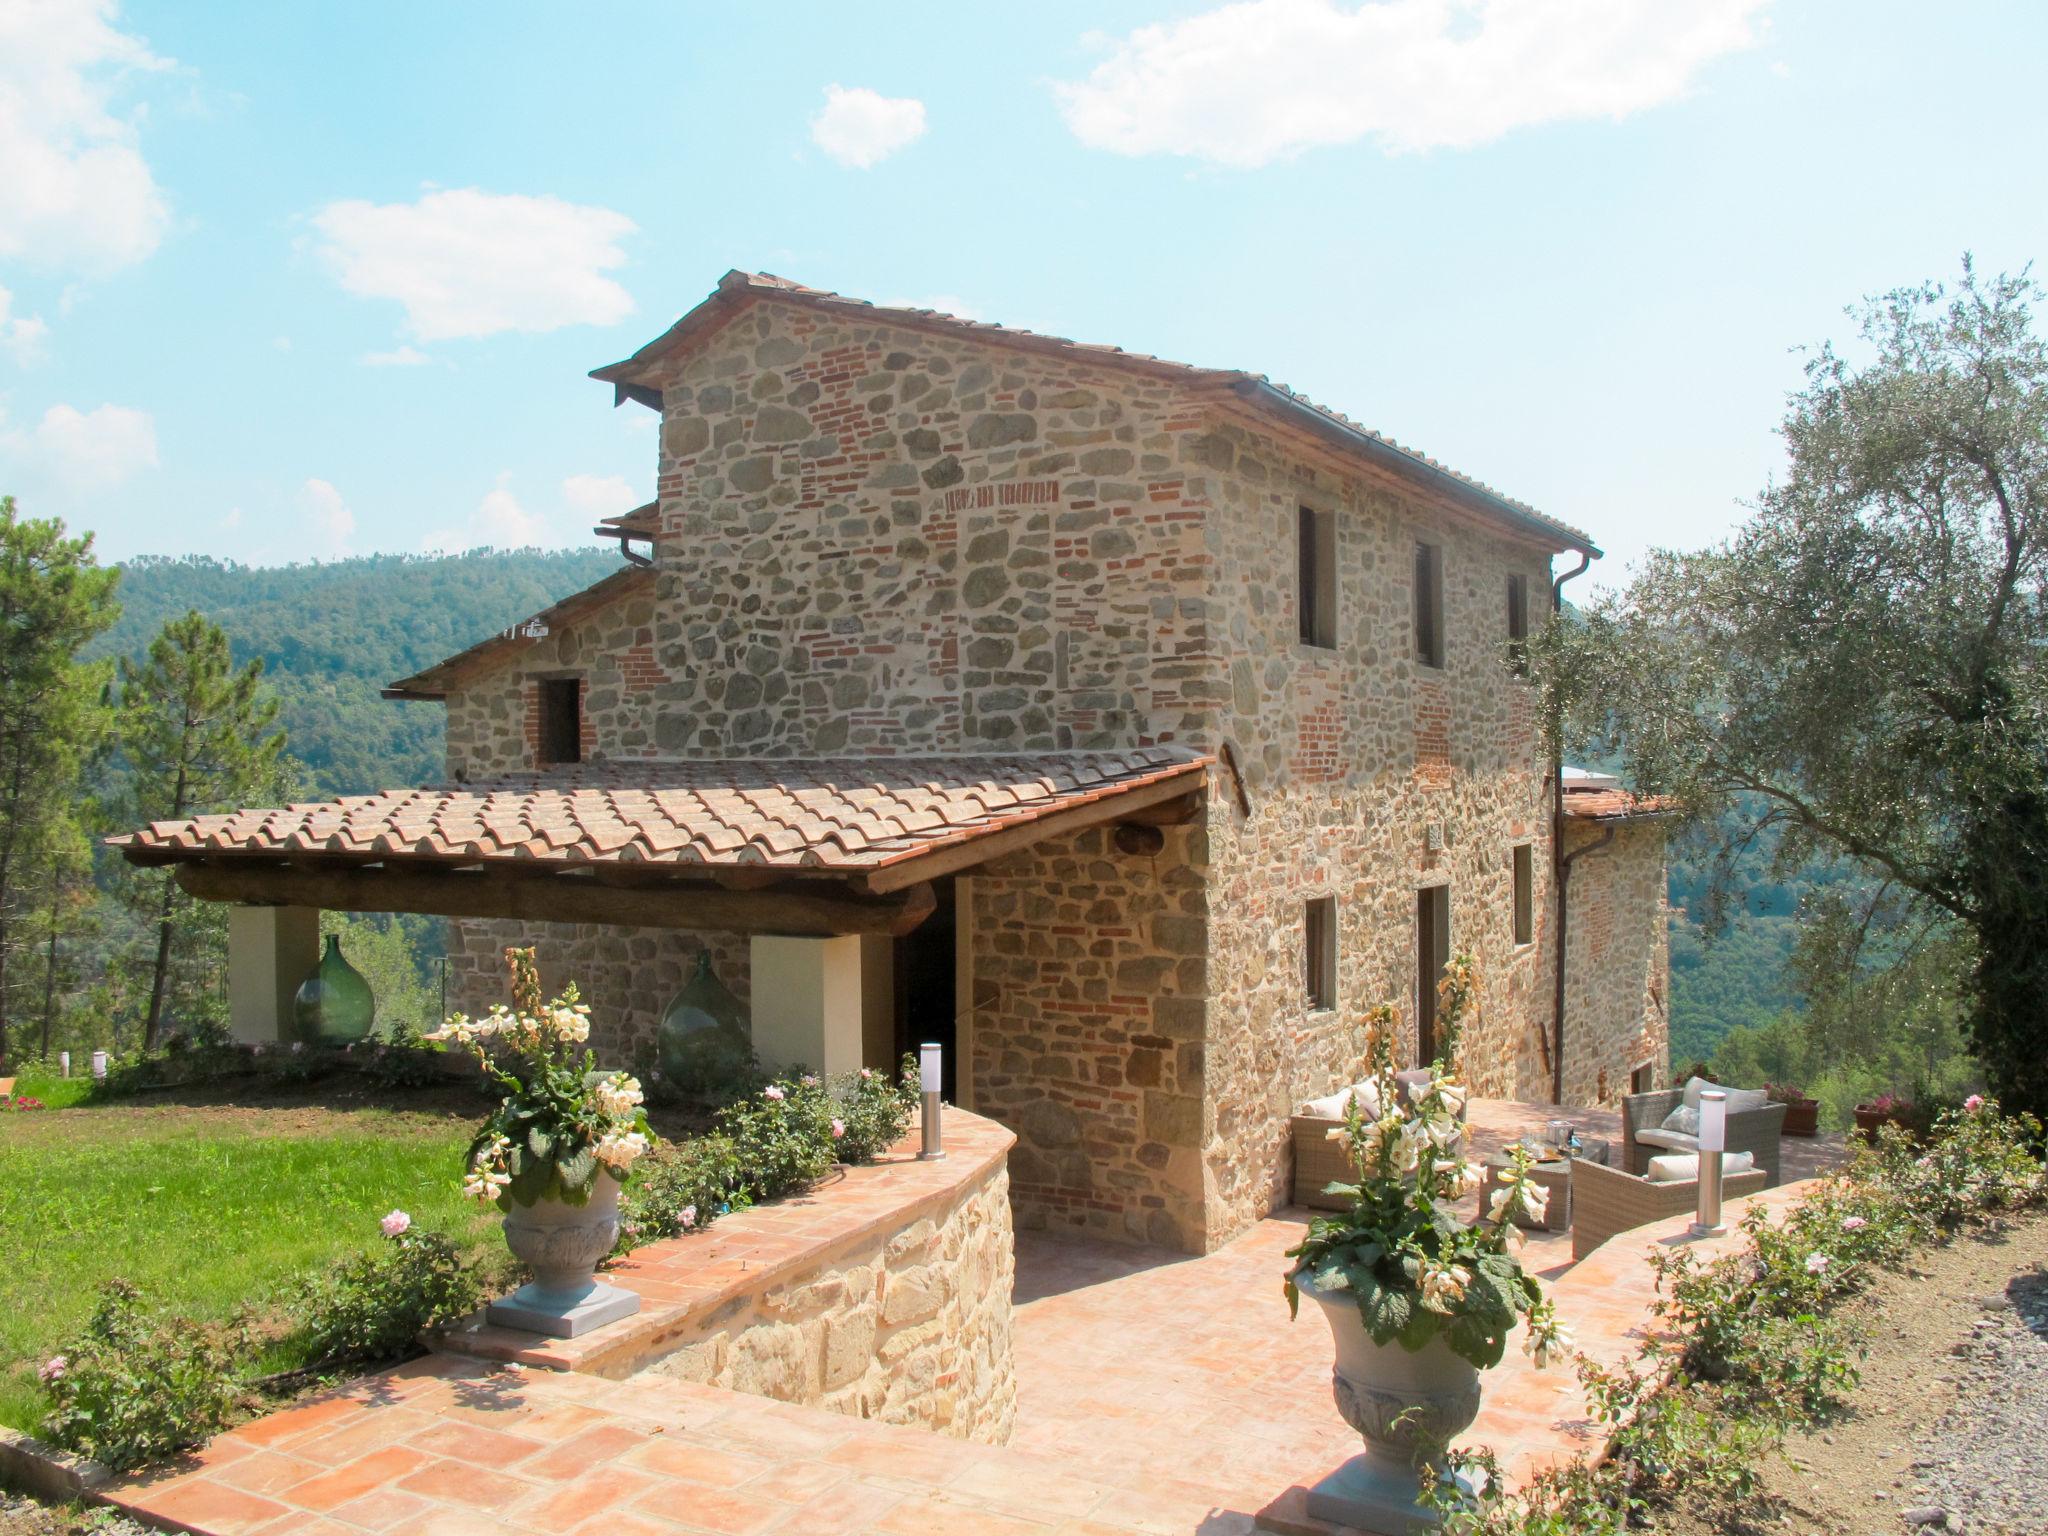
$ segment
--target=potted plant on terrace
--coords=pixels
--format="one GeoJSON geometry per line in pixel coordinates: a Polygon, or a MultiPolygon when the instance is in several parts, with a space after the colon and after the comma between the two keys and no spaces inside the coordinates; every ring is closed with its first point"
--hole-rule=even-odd
{"type": "Polygon", "coordinates": [[[1786,1105],[1786,1114],[1781,1128],[1782,1134],[1803,1137],[1812,1137],[1818,1134],[1819,1103],[1805,1094],[1802,1089],[1792,1085],[1766,1084],[1766,1091],[1769,1101],[1786,1105]]]}
{"type": "Polygon", "coordinates": [[[1868,1141],[1875,1143],[1880,1129],[1887,1124],[1895,1124],[1908,1129],[1914,1124],[1915,1107],[1911,1099],[1901,1094],[1887,1092],[1855,1106],[1852,1113],[1857,1131],[1868,1141]]]}
{"type": "Polygon", "coordinates": [[[1457,1043],[1476,994],[1476,975],[1470,957],[1460,954],[1448,964],[1439,987],[1439,1052],[1428,1081],[1411,1083],[1405,1102],[1397,1089],[1392,1052],[1394,1010],[1382,1004],[1370,1015],[1369,1062],[1377,1086],[1378,1114],[1368,1121],[1355,1098],[1347,1103],[1345,1124],[1328,1134],[1343,1143],[1357,1172],[1356,1184],[1331,1184],[1329,1193],[1349,1199],[1348,1209],[1313,1221],[1284,1283],[1291,1313],[1305,1295],[1323,1309],[1337,1350],[1332,1389],[1340,1414],[1365,1440],[1367,1449],[1309,1490],[1307,1509],[1313,1517],[1372,1530],[1404,1530],[1441,1521],[1417,1506],[1425,1464],[1445,1478],[1444,1449],[1478,1414],[1481,1371],[1501,1361],[1511,1329],[1526,1319],[1525,1349],[1539,1367],[1570,1346],[1552,1305],[1512,1251],[1523,1238],[1516,1216],[1542,1217],[1548,1193],[1528,1180],[1530,1155],[1519,1147],[1482,1223],[1465,1221],[1453,1205],[1479,1185],[1481,1169],[1457,1152],[1466,1089],[1454,1078],[1457,1043]]]}
{"type": "Polygon", "coordinates": [[[481,1021],[455,1014],[430,1038],[468,1046],[504,1091],[504,1099],[487,1119],[469,1149],[464,1193],[503,1210],[507,1246],[533,1271],[534,1280],[486,1310],[492,1323],[573,1338],[639,1310],[636,1294],[595,1280],[595,1268],[618,1241],[618,1198],[635,1162],[653,1143],[639,1083],[624,1071],[600,1071],[587,1048],[589,1011],[571,982],[559,996],[544,1002],[533,949],[507,949],[513,1005],[497,1004],[481,1021]]]}

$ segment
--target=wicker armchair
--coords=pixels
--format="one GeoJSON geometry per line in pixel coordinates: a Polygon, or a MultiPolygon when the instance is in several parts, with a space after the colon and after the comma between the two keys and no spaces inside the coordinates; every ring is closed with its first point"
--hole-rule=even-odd
{"type": "MultiPolygon", "coordinates": [[[[1330,1183],[1355,1183],[1358,1173],[1341,1143],[1329,1140],[1328,1131],[1344,1126],[1342,1118],[1300,1112],[1290,1118],[1294,1168],[1292,1194],[1293,1204],[1310,1208],[1332,1210],[1346,1208],[1346,1202],[1324,1192],[1330,1183]]],[[[1416,1070],[1400,1074],[1403,1088],[1418,1077],[1416,1070]]],[[[1465,1145],[1462,1135],[1450,1151],[1457,1152],[1465,1145]]],[[[1466,1120],[1466,1112],[1461,1108],[1458,1119],[1466,1120]]],[[[1426,1080],[1425,1070],[1418,1075],[1426,1080]]]]}
{"type": "MultiPolygon", "coordinates": [[[[1766,1188],[1779,1184],[1781,1172],[1781,1137],[1787,1106],[1781,1103],[1770,1103],[1751,1110],[1727,1114],[1724,1150],[1730,1153],[1746,1151],[1752,1154],[1758,1168],[1766,1174],[1766,1188]]],[[[1639,1176],[1646,1173],[1650,1157],[1681,1149],[1639,1141],[1637,1132],[1657,1129],[1682,1102],[1683,1089],[1626,1096],[1622,1102],[1622,1171],[1639,1176]]]]}
{"type": "MultiPolygon", "coordinates": [[[[1698,1197],[1698,1179],[1673,1182],[1654,1182],[1617,1169],[1579,1159],[1573,1161],[1571,1177],[1572,1250],[1575,1261],[1618,1234],[1695,1210],[1698,1197]]],[[[1724,1200],[1757,1193],[1766,1187],[1767,1174],[1760,1166],[1723,1177],[1724,1200]]]]}

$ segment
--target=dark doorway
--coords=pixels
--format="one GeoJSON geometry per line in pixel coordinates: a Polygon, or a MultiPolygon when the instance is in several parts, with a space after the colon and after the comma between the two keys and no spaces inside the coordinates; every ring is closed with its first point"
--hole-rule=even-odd
{"type": "Polygon", "coordinates": [[[942,1094],[948,1103],[958,1103],[956,956],[957,921],[955,881],[950,877],[933,882],[937,909],[910,933],[895,940],[893,959],[897,1059],[927,1043],[939,1043],[943,1052],[942,1094]]]}
{"type": "Polygon", "coordinates": [[[1437,988],[1449,956],[1450,907],[1448,884],[1419,889],[1417,897],[1417,983],[1416,1006],[1417,1034],[1417,1067],[1433,1062],[1436,1047],[1437,988]]]}

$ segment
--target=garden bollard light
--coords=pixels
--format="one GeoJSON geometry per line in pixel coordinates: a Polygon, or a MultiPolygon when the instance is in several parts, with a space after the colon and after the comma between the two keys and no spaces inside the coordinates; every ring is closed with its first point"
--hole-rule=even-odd
{"type": "Polygon", "coordinates": [[[1693,1236],[1721,1236],[1727,1229],[1722,1219],[1722,1167],[1726,1125],[1726,1093],[1720,1090],[1702,1090],[1699,1107],[1700,1113],[1697,1212],[1690,1229],[1693,1236]]]}
{"type": "Polygon", "coordinates": [[[69,1050],[59,1051],[60,1075],[67,1080],[70,1076],[70,1054],[69,1050]]]}
{"type": "Polygon", "coordinates": [[[918,1160],[931,1160],[946,1156],[942,1143],[941,1114],[942,1049],[937,1043],[926,1043],[920,1047],[920,1084],[922,1095],[922,1145],[918,1160]]]}
{"type": "Polygon", "coordinates": [[[104,1050],[94,1050],[91,1057],[91,1069],[93,1080],[101,1082],[106,1081],[108,1070],[108,1053],[104,1050]]]}

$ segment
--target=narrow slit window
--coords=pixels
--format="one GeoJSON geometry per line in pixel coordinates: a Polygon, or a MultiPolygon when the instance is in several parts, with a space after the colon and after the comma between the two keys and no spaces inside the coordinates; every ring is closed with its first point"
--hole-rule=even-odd
{"type": "Polygon", "coordinates": [[[1646,1062],[1631,1069],[1630,1092],[1635,1095],[1654,1091],[1655,1068],[1654,1063],[1646,1062]]]}
{"type": "Polygon", "coordinates": [[[1533,881],[1533,850],[1530,844],[1521,844],[1512,849],[1513,924],[1514,944],[1519,945],[1531,944],[1534,939],[1533,881]]]}
{"type": "Polygon", "coordinates": [[[1506,614],[1509,659],[1513,670],[1518,676],[1526,676],[1528,669],[1527,645],[1529,630],[1528,599],[1528,583],[1525,575],[1512,574],[1507,577],[1506,614]]]}
{"type": "Polygon", "coordinates": [[[1307,1002],[1310,1011],[1324,1011],[1336,1008],[1337,976],[1337,945],[1336,902],[1334,896],[1309,899],[1305,905],[1304,940],[1304,967],[1307,1002]]]}
{"type": "Polygon", "coordinates": [[[1298,585],[1299,639],[1302,644],[1323,648],[1335,648],[1337,641],[1336,607],[1337,603],[1335,513],[1302,505],[1298,509],[1298,585]]]}
{"type": "Polygon", "coordinates": [[[539,681],[539,760],[542,765],[572,764],[582,762],[581,682],[576,678],[548,678],[539,681]]]}
{"type": "Polygon", "coordinates": [[[1440,669],[1444,663],[1443,596],[1442,557],[1439,545],[1419,541],[1415,546],[1414,567],[1414,610],[1416,657],[1423,666],[1440,669]]]}

